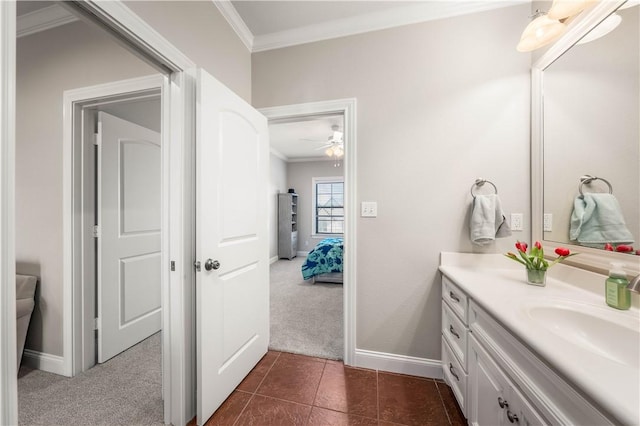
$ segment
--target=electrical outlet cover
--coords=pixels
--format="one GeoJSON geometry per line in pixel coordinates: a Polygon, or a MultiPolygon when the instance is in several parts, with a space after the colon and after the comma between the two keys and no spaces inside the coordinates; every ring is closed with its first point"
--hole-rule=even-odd
{"type": "Polygon", "coordinates": [[[512,231],[522,231],[523,229],[523,214],[521,213],[512,213],[511,216],[511,220],[510,227],[512,231]]]}

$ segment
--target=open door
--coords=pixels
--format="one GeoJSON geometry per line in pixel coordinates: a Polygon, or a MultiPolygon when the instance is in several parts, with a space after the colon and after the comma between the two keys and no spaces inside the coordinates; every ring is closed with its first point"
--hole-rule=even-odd
{"type": "Polygon", "coordinates": [[[269,149],[267,119],[234,93],[204,71],[199,70],[197,84],[196,143],[196,284],[197,388],[197,423],[203,425],[267,351],[269,339],[269,293],[267,196],[268,192],[268,153],[269,149]]]}
{"type": "Polygon", "coordinates": [[[103,112],[98,112],[98,167],[97,171],[98,193],[97,263],[98,267],[98,362],[102,363],[160,330],[161,326],[161,279],[160,275],[161,245],[160,239],[161,195],[161,141],[159,133],[103,112]]]}

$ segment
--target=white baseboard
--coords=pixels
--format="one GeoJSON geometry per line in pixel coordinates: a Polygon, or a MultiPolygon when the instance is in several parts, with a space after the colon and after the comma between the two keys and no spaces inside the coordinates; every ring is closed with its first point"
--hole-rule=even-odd
{"type": "Polygon", "coordinates": [[[28,349],[24,349],[22,360],[22,363],[26,366],[55,374],[67,376],[65,373],[64,358],[62,357],[28,349]]]}
{"type": "Polygon", "coordinates": [[[300,257],[304,257],[308,256],[309,252],[310,251],[299,251],[295,254],[300,257]]]}
{"type": "Polygon", "coordinates": [[[279,259],[279,258],[277,255],[275,256],[271,258],[270,257],[269,264],[272,264],[278,261],[279,259]]]}
{"type": "Polygon", "coordinates": [[[441,360],[436,360],[400,355],[364,350],[356,349],[355,354],[355,366],[383,371],[410,375],[428,378],[439,379],[443,379],[442,364],[441,360]]]}

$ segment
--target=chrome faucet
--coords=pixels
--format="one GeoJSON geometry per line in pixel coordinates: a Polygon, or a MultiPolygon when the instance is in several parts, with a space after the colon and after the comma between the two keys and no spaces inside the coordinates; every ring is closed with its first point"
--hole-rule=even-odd
{"type": "Polygon", "coordinates": [[[640,275],[638,275],[631,280],[627,287],[630,291],[633,291],[637,293],[640,293],[640,275]]]}

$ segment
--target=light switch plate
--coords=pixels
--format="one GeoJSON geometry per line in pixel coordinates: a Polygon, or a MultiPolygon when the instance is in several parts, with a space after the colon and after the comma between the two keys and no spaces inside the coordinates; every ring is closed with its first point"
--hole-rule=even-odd
{"type": "Polygon", "coordinates": [[[511,216],[510,227],[512,231],[522,231],[523,229],[523,214],[521,213],[512,213],[511,216]]]}
{"type": "Polygon", "coordinates": [[[377,217],[377,202],[362,202],[361,205],[361,217],[377,217]]]}

